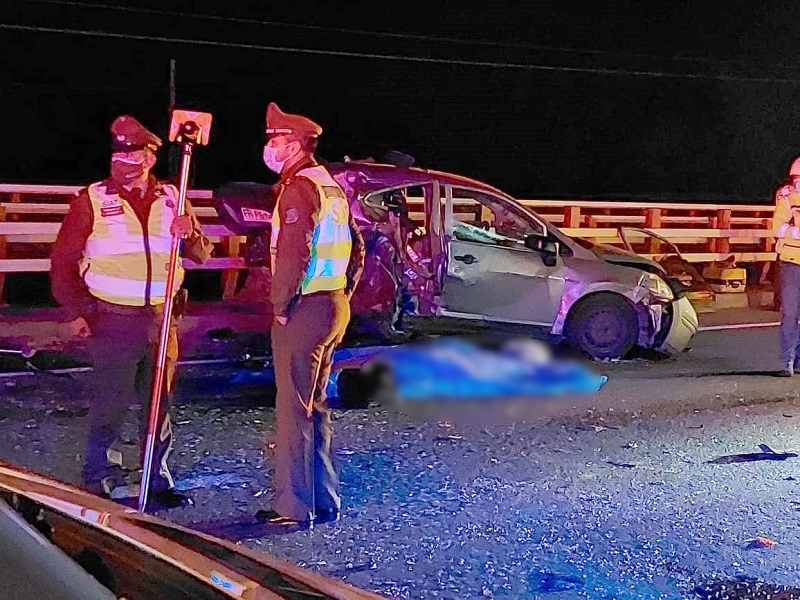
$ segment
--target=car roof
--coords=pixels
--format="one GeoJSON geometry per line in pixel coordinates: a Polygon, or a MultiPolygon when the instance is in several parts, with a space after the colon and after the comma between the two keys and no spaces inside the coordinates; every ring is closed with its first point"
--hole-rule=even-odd
{"type": "Polygon", "coordinates": [[[420,168],[421,167],[404,167],[391,164],[366,161],[349,160],[345,162],[330,163],[326,165],[333,176],[350,173],[360,174],[362,179],[359,183],[359,187],[375,189],[397,185],[412,184],[421,184],[433,180],[446,184],[471,188],[512,200],[515,200],[511,195],[499,189],[477,180],[447,172],[420,168]]]}

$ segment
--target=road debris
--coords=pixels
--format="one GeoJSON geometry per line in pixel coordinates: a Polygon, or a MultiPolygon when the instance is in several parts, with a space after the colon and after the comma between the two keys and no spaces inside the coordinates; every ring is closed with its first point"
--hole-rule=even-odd
{"type": "Polygon", "coordinates": [[[775,546],[778,543],[764,536],[757,536],[757,537],[746,541],[746,548],[749,549],[767,548],[775,546]]]}
{"type": "Polygon", "coordinates": [[[796,458],[798,454],[789,452],[777,453],[765,444],[760,444],[761,452],[755,453],[748,453],[728,455],[719,457],[708,462],[711,464],[725,464],[760,461],[782,461],[791,458],[796,458]]]}

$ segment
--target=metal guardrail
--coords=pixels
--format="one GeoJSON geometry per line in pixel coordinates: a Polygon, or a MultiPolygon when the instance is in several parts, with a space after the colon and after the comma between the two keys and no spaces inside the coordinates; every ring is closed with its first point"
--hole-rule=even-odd
{"type": "MultiPolygon", "coordinates": [[[[689,262],[702,263],[725,260],[762,264],[762,279],[770,263],[775,260],[775,241],[771,231],[772,205],[751,204],[745,205],[688,203],[537,199],[519,201],[545,219],[558,226],[568,235],[603,243],[619,244],[618,227],[624,226],[645,228],[675,244],[689,262]]],[[[47,246],[54,241],[69,206],[68,200],[83,186],[52,185],[0,184],[0,298],[5,273],[48,272],[47,246]]],[[[208,235],[216,245],[215,256],[202,268],[187,261],[185,267],[222,271],[223,298],[233,297],[241,270],[247,268],[240,254],[245,240],[216,222],[217,214],[211,204],[211,190],[189,190],[188,196],[208,235]]],[[[654,240],[650,240],[651,247],[637,248],[644,256],[657,257],[660,252],[654,240]]],[[[413,217],[421,218],[421,199],[408,198],[413,217]]]]}
{"type": "MultiPolygon", "coordinates": [[[[9,273],[49,272],[50,262],[46,256],[50,251],[40,247],[54,242],[61,226],[61,220],[68,210],[70,199],[84,186],[0,184],[0,298],[2,298],[5,275],[9,273]],[[27,251],[11,253],[9,245],[26,245],[27,251]]],[[[222,255],[213,257],[201,266],[184,260],[184,267],[188,269],[222,270],[223,298],[231,298],[235,292],[240,272],[246,268],[244,259],[239,256],[241,245],[246,239],[235,235],[223,226],[213,223],[217,216],[216,211],[210,205],[213,193],[209,190],[189,190],[188,197],[195,206],[197,215],[203,223],[205,232],[215,245],[215,252],[222,255]]]]}

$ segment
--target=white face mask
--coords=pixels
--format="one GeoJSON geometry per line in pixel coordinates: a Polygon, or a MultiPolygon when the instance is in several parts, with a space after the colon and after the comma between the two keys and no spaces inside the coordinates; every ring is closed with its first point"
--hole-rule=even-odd
{"type": "Polygon", "coordinates": [[[144,164],[145,160],[144,156],[138,153],[116,153],[112,155],[111,172],[112,177],[118,181],[122,181],[139,178],[144,174],[145,168],[144,164]]]}
{"type": "Polygon", "coordinates": [[[282,161],[278,161],[276,157],[278,149],[274,147],[264,146],[263,153],[263,161],[268,168],[276,173],[280,174],[284,166],[286,159],[282,161]]]}

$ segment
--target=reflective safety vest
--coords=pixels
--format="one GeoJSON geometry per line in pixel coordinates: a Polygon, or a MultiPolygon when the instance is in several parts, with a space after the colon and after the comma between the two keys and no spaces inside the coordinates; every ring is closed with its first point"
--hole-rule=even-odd
{"type": "MultiPolygon", "coordinates": [[[[333,291],[343,289],[347,286],[347,269],[349,264],[352,246],[351,232],[349,226],[349,206],[344,191],[324,167],[318,165],[303,169],[294,176],[309,179],[317,187],[321,208],[315,216],[315,225],[311,243],[310,260],[302,283],[300,293],[305,295],[321,291],[333,291]]],[[[275,258],[278,235],[280,230],[279,197],[273,212],[271,238],[272,269],[275,270],[275,258]]]]}
{"type": "MultiPolygon", "coordinates": [[[[108,193],[104,181],[90,185],[88,190],[93,212],[93,228],[85,246],[81,266],[81,273],[90,293],[95,297],[110,303],[128,306],[143,306],[164,304],[165,300],[169,258],[173,238],[169,230],[177,212],[178,192],[174,186],[165,184],[157,193],[158,198],[151,206],[146,232],[130,204],[116,193],[108,193]]],[[[175,280],[175,290],[179,289],[184,277],[184,271],[179,262],[175,280]]]]}
{"type": "Polygon", "coordinates": [[[773,232],[776,238],[776,251],[781,261],[800,264],[800,226],[793,218],[792,209],[800,209],[800,195],[793,185],[788,185],[781,188],[776,194],[776,206],[773,216],[773,232]]]}

